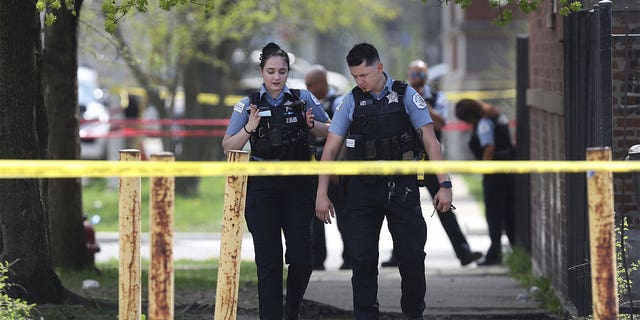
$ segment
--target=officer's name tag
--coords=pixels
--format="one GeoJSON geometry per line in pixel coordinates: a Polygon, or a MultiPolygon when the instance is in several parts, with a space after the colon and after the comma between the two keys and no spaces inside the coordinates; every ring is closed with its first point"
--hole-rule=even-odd
{"type": "Polygon", "coordinates": [[[271,117],[271,110],[262,110],[264,111],[259,111],[258,115],[261,117],[271,117]]]}
{"type": "Polygon", "coordinates": [[[345,142],[345,146],[348,148],[355,148],[355,140],[353,139],[349,139],[348,137],[345,142]]]}

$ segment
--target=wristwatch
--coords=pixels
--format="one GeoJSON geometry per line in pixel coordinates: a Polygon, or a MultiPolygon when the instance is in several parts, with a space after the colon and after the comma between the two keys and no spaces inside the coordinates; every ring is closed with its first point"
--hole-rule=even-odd
{"type": "Polygon", "coordinates": [[[447,180],[445,181],[443,181],[439,183],[439,187],[442,188],[448,188],[448,189],[452,188],[452,184],[451,181],[447,180]]]}

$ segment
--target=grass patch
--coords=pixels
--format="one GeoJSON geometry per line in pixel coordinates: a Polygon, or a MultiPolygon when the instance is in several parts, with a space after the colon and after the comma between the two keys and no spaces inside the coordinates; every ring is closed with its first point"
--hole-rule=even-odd
{"type": "Polygon", "coordinates": [[[562,306],[559,300],[556,296],[551,286],[551,282],[549,278],[541,277],[535,277],[531,270],[531,262],[528,253],[523,249],[519,247],[514,247],[512,252],[505,254],[504,260],[506,264],[510,269],[510,275],[521,282],[521,284],[527,288],[535,287],[539,289],[530,293],[535,300],[539,301],[542,307],[549,312],[555,314],[560,314],[562,311],[562,306]]]}
{"type": "MultiPolygon", "coordinates": [[[[482,178],[482,174],[461,174],[467,186],[469,193],[473,199],[477,202],[481,210],[483,217],[485,213],[485,208],[483,191],[482,178]]],[[[455,199],[455,193],[454,195],[454,201],[455,199]]]]}
{"type": "MultiPolygon", "coordinates": [[[[116,319],[118,315],[118,310],[116,306],[118,301],[118,261],[114,259],[107,262],[96,264],[100,272],[94,270],[80,271],[69,271],[60,269],[56,270],[59,277],[65,287],[82,296],[104,304],[101,308],[90,308],[79,305],[38,305],[33,310],[33,319],[84,319],[89,320],[116,319]],[[80,289],[83,281],[89,279],[99,281],[99,288],[91,289],[80,289]]],[[[175,290],[174,297],[176,307],[194,304],[211,305],[215,303],[214,294],[217,282],[218,264],[217,258],[207,260],[175,260],[174,265],[174,286],[175,290]]],[[[240,286],[253,286],[257,283],[256,266],[252,261],[242,261],[240,269],[240,286]]],[[[144,305],[147,301],[148,275],[149,260],[143,258],[141,279],[142,299],[144,305]]],[[[183,314],[179,316],[176,309],[176,319],[203,319],[200,317],[183,314]]]]}
{"type": "MultiPolygon", "coordinates": [[[[224,189],[225,177],[202,177],[197,197],[184,197],[176,195],[175,204],[175,232],[216,232],[220,230],[223,211],[224,189]]],[[[108,179],[91,179],[83,188],[83,210],[88,216],[99,215],[101,219],[100,223],[95,226],[96,231],[103,232],[114,232],[118,230],[118,189],[108,185],[108,179]]],[[[141,203],[142,223],[142,231],[148,231],[149,225],[149,178],[142,178],[142,205],[141,203]]]]}
{"type": "Polygon", "coordinates": [[[480,202],[484,202],[483,192],[482,179],[482,174],[461,174],[464,180],[467,185],[469,193],[476,201],[480,202]]]}
{"type": "MultiPolygon", "coordinates": [[[[185,289],[210,289],[215,288],[217,280],[218,266],[218,259],[198,260],[193,260],[183,259],[174,261],[174,271],[175,287],[185,289]]],[[[69,271],[61,269],[55,270],[64,286],[68,288],[81,288],[83,280],[92,279],[100,282],[100,288],[118,288],[118,262],[115,258],[103,263],[96,263],[100,273],[93,270],[79,271],[69,271]]],[[[257,282],[256,268],[254,261],[241,261],[240,283],[253,283],[257,282]]],[[[149,259],[141,259],[142,274],[141,278],[143,288],[148,286],[149,259]]]]}

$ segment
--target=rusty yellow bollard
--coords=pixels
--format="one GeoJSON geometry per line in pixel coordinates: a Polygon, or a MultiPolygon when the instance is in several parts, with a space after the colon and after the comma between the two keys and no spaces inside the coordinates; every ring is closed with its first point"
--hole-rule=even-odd
{"type": "MultiPolygon", "coordinates": [[[[237,308],[242,238],[243,215],[245,210],[245,204],[247,184],[247,176],[228,176],[226,180],[225,190],[223,223],[222,227],[221,238],[220,258],[218,272],[215,307],[215,320],[223,320],[236,319],[237,308]]],[[[249,161],[249,156],[248,152],[240,151],[230,151],[228,154],[228,162],[234,162],[249,161]]]]}
{"type": "MultiPolygon", "coordinates": [[[[135,320],[141,318],[141,273],[140,250],[141,242],[140,238],[141,224],[141,177],[120,177],[119,190],[119,319],[135,320]]],[[[141,161],[141,152],[135,149],[127,149],[119,151],[119,161],[141,161]]]]}
{"type": "MultiPolygon", "coordinates": [[[[174,283],[173,250],[174,214],[175,192],[175,177],[150,177],[150,259],[149,282],[149,297],[148,320],[170,320],[174,318],[174,283]]],[[[175,162],[174,153],[167,152],[151,154],[151,161],[175,162]]]]}
{"type": "MultiPolygon", "coordinates": [[[[591,272],[593,317],[597,320],[609,319],[613,320],[618,318],[618,300],[616,278],[616,266],[615,235],[613,181],[612,172],[597,172],[589,171],[587,175],[587,181],[589,216],[591,272]]],[[[587,161],[611,161],[611,148],[587,148],[587,161]]]]}

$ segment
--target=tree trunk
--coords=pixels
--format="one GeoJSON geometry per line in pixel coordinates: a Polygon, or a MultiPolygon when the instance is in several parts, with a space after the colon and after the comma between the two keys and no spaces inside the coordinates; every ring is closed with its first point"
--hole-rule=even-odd
{"type": "MultiPolygon", "coordinates": [[[[224,104],[224,98],[230,90],[227,74],[223,68],[213,66],[209,63],[196,60],[191,60],[185,68],[183,84],[185,93],[185,117],[191,119],[203,119],[228,118],[232,109],[224,104]],[[221,97],[218,105],[200,104],[197,100],[197,96],[200,92],[217,94],[221,97]]],[[[225,159],[221,145],[223,137],[185,137],[183,141],[183,150],[179,160],[190,161],[208,161],[225,159]]],[[[234,47],[233,40],[223,42],[214,49],[210,49],[207,44],[201,44],[199,50],[203,52],[209,52],[220,61],[229,61],[234,47]]],[[[195,177],[176,178],[176,193],[187,196],[192,196],[197,194],[200,178],[195,177]]]]}
{"type": "MultiPolygon", "coordinates": [[[[236,82],[231,80],[229,68],[215,67],[209,72],[203,74],[203,92],[217,93],[220,97],[220,103],[216,106],[210,105],[206,106],[202,106],[204,111],[203,118],[229,118],[234,106],[227,106],[224,102],[225,98],[231,91],[231,84],[236,82]]],[[[227,62],[232,61],[231,57],[234,49],[237,48],[238,42],[235,40],[225,40],[214,49],[214,54],[220,61],[227,62]]],[[[222,146],[222,137],[213,137],[213,139],[207,139],[210,147],[209,158],[203,159],[208,161],[213,160],[226,160],[222,146]]]]}
{"type": "MultiPolygon", "coordinates": [[[[42,89],[40,18],[35,6],[36,0],[0,0],[0,159],[41,159],[43,142],[39,139],[39,134],[46,136],[46,124],[44,129],[38,127],[37,123],[45,123],[40,117],[44,115],[42,89]]],[[[16,261],[11,268],[13,272],[8,273],[9,282],[18,284],[9,289],[10,296],[23,298],[29,302],[40,303],[60,303],[65,297],[65,291],[53,269],[50,261],[46,230],[46,219],[41,196],[40,185],[36,179],[2,179],[0,183],[0,228],[3,239],[0,255],[0,261],[16,261]]]]}
{"type": "MultiPolygon", "coordinates": [[[[75,4],[76,16],[69,9],[51,10],[58,17],[53,25],[45,27],[45,42],[43,60],[44,93],[48,127],[48,158],[54,160],[79,160],[80,148],[78,115],[77,72],[77,28],[82,0],[76,0],[75,4]]],[[[80,269],[94,267],[93,260],[88,256],[84,236],[82,202],[82,191],[80,178],[70,178],[66,179],[48,179],[48,190],[49,233],[53,266],[73,269],[80,269]]]]}
{"type": "MultiPolygon", "coordinates": [[[[186,65],[184,69],[183,83],[185,100],[185,118],[190,119],[197,119],[201,118],[201,109],[197,100],[197,96],[201,89],[201,85],[199,75],[199,70],[201,63],[192,58],[186,65]]],[[[185,196],[196,196],[199,183],[199,177],[178,177],[175,181],[175,192],[180,195],[185,196]]],[[[186,137],[182,140],[182,152],[179,156],[178,160],[188,161],[187,160],[193,161],[198,158],[199,146],[196,137],[186,137]]]]}

